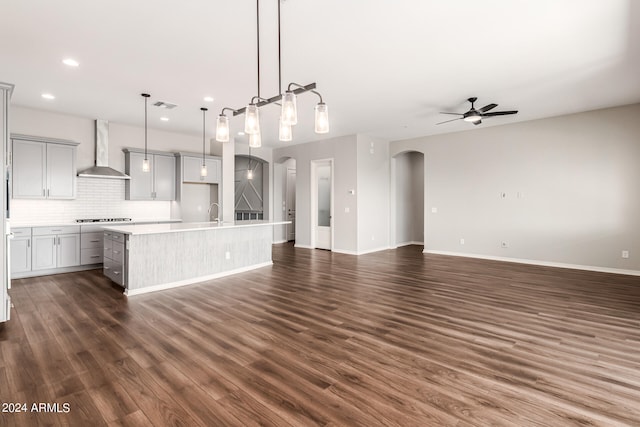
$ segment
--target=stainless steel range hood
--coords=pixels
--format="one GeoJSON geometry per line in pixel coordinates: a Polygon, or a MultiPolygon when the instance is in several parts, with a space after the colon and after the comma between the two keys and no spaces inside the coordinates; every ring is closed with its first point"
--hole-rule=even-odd
{"type": "Polygon", "coordinates": [[[95,142],[96,146],[95,159],[95,166],[78,173],[79,177],[99,178],[108,179],[130,179],[129,176],[108,166],[108,129],[109,125],[107,120],[96,120],[95,123],[95,142]]]}

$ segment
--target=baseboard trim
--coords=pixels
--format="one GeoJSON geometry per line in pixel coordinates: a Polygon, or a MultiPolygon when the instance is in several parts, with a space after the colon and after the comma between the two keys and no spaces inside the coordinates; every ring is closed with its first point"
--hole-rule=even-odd
{"type": "Polygon", "coordinates": [[[294,248],[312,249],[316,249],[309,245],[304,245],[296,243],[294,244],[294,248]]]}
{"type": "Polygon", "coordinates": [[[16,279],[29,278],[50,275],[60,274],[73,272],[77,272],[95,269],[102,269],[104,264],[100,263],[101,264],[93,264],[76,266],[59,268],[52,269],[34,270],[12,274],[10,279],[16,279]]]}
{"type": "Polygon", "coordinates": [[[636,276],[640,276],[640,271],[636,270],[621,269],[615,268],[574,264],[546,261],[525,259],[474,254],[432,250],[423,250],[423,253],[472,258],[526,264],[562,268],[608,273],[636,276]]]}
{"type": "Polygon", "coordinates": [[[127,289],[123,292],[127,297],[143,294],[185,286],[198,283],[223,277],[245,272],[264,267],[270,266],[274,263],[271,261],[266,262],[249,266],[204,276],[167,283],[136,289],[127,289]]]}
{"type": "Polygon", "coordinates": [[[273,241],[272,244],[281,244],[289,242],[286,240],[279,240],[277,241],[273,241]]]}
{"type": "Polygon", "coordinates": [[[423,245],[424,247],[424,242],[420,241],[408,241],[410,242],[405,242],[397,243],[395,246],[395,248],[411,245],[423,245]]]}

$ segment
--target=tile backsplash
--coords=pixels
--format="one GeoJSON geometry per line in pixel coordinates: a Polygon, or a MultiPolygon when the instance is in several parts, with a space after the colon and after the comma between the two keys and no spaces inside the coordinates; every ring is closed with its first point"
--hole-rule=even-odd
{"type": "Polygon", "coordinates": [[[172,202],[166,201],[125,201],[125,180],[87,178],[77,177],[77,198],[73,200],[38,200],[12,199],[10,205],[11,225],[62,223],[72,222],[76,219],[91,218],[126,217],[136,220],[165,220],[170,219],[172,202]]]}

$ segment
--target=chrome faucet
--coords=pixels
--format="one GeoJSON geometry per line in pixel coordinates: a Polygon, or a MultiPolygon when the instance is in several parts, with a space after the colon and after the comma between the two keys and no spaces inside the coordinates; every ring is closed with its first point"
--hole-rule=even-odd
{"type": "Polygon", "coordinates": [[[211,203],[208,209],[208,213],[209,217],[207,218],[211,219],[211,213],[213,206],[215,206],[217,207],[217,211],[218,217],[214,218],[214,222],[215,220],[219,225],[220,223],[220,217],[219,219],[220,211],[220,206],[218,203],[214,202],[212,203],[211,203]]]}

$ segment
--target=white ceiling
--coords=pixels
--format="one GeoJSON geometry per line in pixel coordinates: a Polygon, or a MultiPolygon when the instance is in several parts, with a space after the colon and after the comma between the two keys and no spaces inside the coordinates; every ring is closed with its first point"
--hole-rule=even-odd
{"type": "MultiPolygon", "coordinates": [[[[488,118],[481,127],[640,102],[640,2],[633,0],[486,0],[482,1],[392,0],[286,0],[281,3],[283,89],[291,80],[304,85],[315,81],[330,110],[331,136],[361,133],[392,140],[473,128],[471,124],[461,121],[435,126],[438,122],[454,117],[438,114],[442,111],[467,111],[467,97],[478,96],[477,108],[492,102],[500,105],[494,111],[518,109],[519,115],[488,118]]],[[[255,0],[58,0],[0,0],[0,81],[16,84],[12,102],[17,105],[136,125],[143,124],[144,102],[139,93],[150,92],[152,102],[161,100],[179,104],[175,110],[165,111],[150,106],[149,127],[199,135],[202,130],[201,106],[209,107],[207,133],[214,136],[215,117],[223,107],[241,108],[257,93],[255,0]],[[60,62],[70,56],[81,62],[79,68],[69,68],[60,62]],[[50,102],[41,98],[43,92],[53,93],[57,98],[50,102]],[[202,100],[207,94],[216,98],[210,105],[202,100]],[[160,122],[161,114],[170,118],[170,122],[160,122]]],[[[261,96],[270,97],[278,93],[277,0],[260,0],[261,96]]],[[[313,133],[313,109],[318,97],[310,93],[298,96],[299,123],[294,129],[294,144],[322,138],[313,133]]],[[[277,146],[277,106],[267,106],[262,109],[263,142],[269,146],[277,146]]],[[[232,120],[233,132],[243,127],[241,117],[232,120]]]]}

